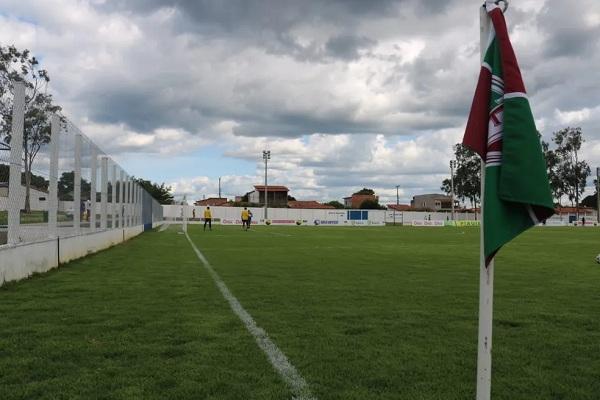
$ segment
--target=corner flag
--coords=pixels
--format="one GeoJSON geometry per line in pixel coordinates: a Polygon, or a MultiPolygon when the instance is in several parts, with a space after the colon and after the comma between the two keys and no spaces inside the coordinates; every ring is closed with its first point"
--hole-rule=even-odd
{"type": "Polygon", "coordinates": [[[462,144],[477,152],[485,163],[485,178],[483,198],[483,226],[485,262],[487,266],[501,247],[527,229],[552,215],[554,208],[546,170],[546,164],[517,61],[509,38],[503,12],[495,2],[487,0],[485,4],[486,10],[492,22],[489,38],[483,51],[484,55],[477,86],[462,144]]]}

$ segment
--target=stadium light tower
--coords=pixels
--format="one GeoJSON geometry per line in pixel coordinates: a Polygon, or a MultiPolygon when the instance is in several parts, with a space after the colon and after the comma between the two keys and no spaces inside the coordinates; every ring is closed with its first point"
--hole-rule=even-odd
{"type": "Polygon", "coordinates": [[[456,160],[450,160],[451,180],[451,211],[452,221],[456,220],[455,219],[455,213],[454,194],[454,169],[456,168],[457,164],[456,160]]]}
{"type": "Polygon", "coordinates": [[[268,160],[270,160],[271,154],[270,150],[263,150],[263,158],[265,165],[264,191],[265,195],[264,212],[264,217],[265,221],[267,220],[268,216],[268,194],[267,183],[268,185],[267,172],[268,160]]]}

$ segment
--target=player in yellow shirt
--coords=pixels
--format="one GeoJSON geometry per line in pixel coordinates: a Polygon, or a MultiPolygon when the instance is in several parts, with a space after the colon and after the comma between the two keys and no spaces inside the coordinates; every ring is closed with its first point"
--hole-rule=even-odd
{"type": "Polygon", "coordinates": [[[249,212],[245,206],[241,213],[242,224],[242,228],[246,230],[250,227],[248,226],[249,218],[249,212]]]}
{"type": "Polygon", "coordinates": [[[210,207],[207,207],[204,212],[204,232],[206,229],[206,225],[208,224],[210,232],[212,229],[212,213],[210,209],[210,207]]]}

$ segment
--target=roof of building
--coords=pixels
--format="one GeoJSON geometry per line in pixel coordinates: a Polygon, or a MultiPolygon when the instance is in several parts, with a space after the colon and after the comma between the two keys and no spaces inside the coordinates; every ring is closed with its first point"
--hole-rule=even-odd
{"type": "MultiPolygon", "coordinates": [[[[274,192],[289,192],[289,190],[287,187],[279,185],[266,185],[267,191],[274,192]]],[[[254,185],[254,188],[258,191],[265,191],[265,185],[254,185]]]]}
{"type": "Polygon", "coordinates": [[[438,198],[451,199],[451,196],[444,194],[437,194],[433,193],[431,194],[424,194],[414,195],[413,198],[438,198]]]}
{"type": "Polygon", "coordinates": [[[199,200],[194,203],[194,205],[199,206],[220,206],[225,204],[229,201],[228,200],[227,198],[209,198],[207,199],[199,200]]]}
{"type": "Polygon", "coordinates": [[[374,194],[373,195],[363,194],[353,194],[353,195],[348,197],[344,197],[344,201],[346,199],[366,199],[377,198],[378,196],[374,194]]]}
{"type": "Polygon", "coordinates": [[[389,209],[397,211],[409,211],[414,209],[413,207],[407,204],[389,204],[387,205],[388,209],[389,209]]]}
{"type": "Polygon", "coordinates": [[[333,209],[336,208],[332,206],[327,204],[323,204],[316,201],[288,201],[288,206],[289,208],[300,209],[333,209]]]}
{"type": "MultiPolygon", "coordinates": [[[[560,214],[561,213],[576,213],[578,208],[574,207],[556,207],[555,211],[560,214]]],[[[592,213],[596,209],[591,207],[580,206],[578,209],[579,213],[592,213]]]]}

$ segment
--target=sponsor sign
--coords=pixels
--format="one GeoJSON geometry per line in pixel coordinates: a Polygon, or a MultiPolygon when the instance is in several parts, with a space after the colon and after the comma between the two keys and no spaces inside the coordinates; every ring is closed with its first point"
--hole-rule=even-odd
{"type": "Polygon", "coordinates": [[[340,224],[338,220],[320,220],[316,219],[313,223],[317,226],[322,225],[329,226],[336,225],[340,224]]]}
{"type": "Polygon", "coordinates": [[[455,222],[455,226],[460,227],[469,227],[480,226],[480,221],[478,220],[462,220],[460,221],[453,221],[455,222]]]}
{"type": "Polygon", "coordinates": [[[412,226],[421,227],[442,227],[446,224],[443,223],[446,221],[438,220],[413,220],[412,222],[412,226]]]}

